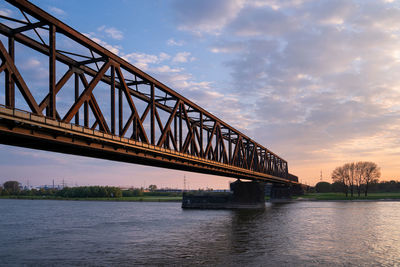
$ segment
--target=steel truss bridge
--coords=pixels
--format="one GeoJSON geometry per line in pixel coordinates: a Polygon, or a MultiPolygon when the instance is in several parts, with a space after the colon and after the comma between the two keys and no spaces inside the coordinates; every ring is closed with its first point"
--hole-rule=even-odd
{"type": "Polygon", "coordinates": [[[0,15],[0,79],[4,80],[4,101],[0,108],[0,143],[37,149],[99,158],[245,179],[267,181],[277,183],[297,183],[297,178],[288,173],[288,165],[285,160],[152,77],[26,0],[6,0],[14,10],[10,14],[0,15]],[[41,60],[37,70],[29,73],[27,60],[32,53],[41,60]]]}

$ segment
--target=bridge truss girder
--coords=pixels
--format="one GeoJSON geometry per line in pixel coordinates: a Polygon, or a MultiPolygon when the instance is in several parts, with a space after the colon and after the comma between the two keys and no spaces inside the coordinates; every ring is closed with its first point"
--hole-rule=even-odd
{"type": "MultiPolygon", "coordinates": [[[[288,166],[286,161],[269,150],[147,74],[27,1],[23,0],[6,0],[23,14],[24,20],[13,17],[0,16],[6,23],[0,23],[0,34],[9,39],[6,46],[0,39],[0,57],[1,61],[0,72],[4,72],[5,79],[5,107],[13,109],[17,108],[15,95],[18,89],[32,114],[59,122],[80,125],[87,129],[99,131],[105,134],[129,140],[146,145],[184,155],[193,159],[204,160],[224,165],[225,172],[213,172],[217,174],[238,177],[237,175],[229,175],[229,168],[242,169],[240,177],[249,179],[278,178],[279,181],[288,179],[288,166]],[[16,61],[15,42],[48,58],[48,89],[39,103],[32,92],[32,86],[24,78],[16,61]],[[69,82],[73,82],[73,102],[62,111],[58,106],[57,95],[64,90],[69,82]],[[108,105],[104,107],[104,99],[95,96],[100,84],[107,86],[109,95],[107,101],[108,105]],[[70,51],[60,48],[59,40],[66,40],[74,45],[70,51]],[[59,65],[64,65],[63,73],[56,69],[59,65]],[[250,172],[256,175],[249,176],[250,172]]],[[[190,164],[183,168],[180,164],[171,162],[171,158],[156,164],[147,154],[143,158],[133,157],[126,161],[178,169],[190,169],[190,164]]],[[[42,136],[44,142],[57,143],[45,137],[45,133],[41,129],[47,129],[44,124],[41,128],[33,127],[30,131],[42,136]]],[[[14,132],[23,140],[33,140],[24,132],[29,128],[13,126],[14,131],[21,129],[20,133],[14,132]]],[[[10,144],[18,145],[17,138],[11,138],[11,132],[4,130],[4,135],[10,144]]],[[[9,125],[10,120],[1,120],[9,125]]],[[[5,123],[3,129],[10,129],[5,123]]],[[[192,171],[200,171],[193,166],[192,171]]],[[[115,152],[107,154],[115,156],[115,152]]],[[[206,173],[214,173],[207,170],[206,173]]]]}

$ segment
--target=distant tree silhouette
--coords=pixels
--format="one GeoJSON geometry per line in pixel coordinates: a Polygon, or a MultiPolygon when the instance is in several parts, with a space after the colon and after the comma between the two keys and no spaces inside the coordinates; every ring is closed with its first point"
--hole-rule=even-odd
{"type": "Polygon", "coordinates": [[[8,191],[9,194],[14,195],[18,194],[20,191],[20,183],[17,181],[6,181],[3,185],[4,189],[8,191]]]}
{"type": "Polygon", "coordinates": [[[332,174],[332,179],[336,187],[342,184],[344,193],[348,196],[348,190],[350,189],[351,198],[353,196],[354,192],[354,188],[356,185],[358,195],[360,198],[362,188],[365,187],[365,196],[367,196],[370,183],[377,182],[380,176],[380,169],[376,163],[370,162],[360,162],[354,163],[347,163],[342,166],[335,168],[332,174]]]}
{"type": "Polygon", "coordinates": [[[376,163],[370,162],[364,162],[364,174],[365,192],[365,196],[367,196],[370,183],[374,181],[376,182],[380,178],[381,172],[380,174],[380,169],[377,165],[376,163]]]}
{"type": "Polygon", "coordinates": [[[365,168],[366,162],[357,162],[355,165],[355,182],[356,184],[358,197],[360,197],[361,193],[361,188],[364,181],[365,172],[365,168]]]}
{"type": "Polygon", "coordinates": [[[331,188],[331,184],[328,182],[321,181],[316,184],[315,189],[317,193],[327,193],[332,191],[331,188]]]}
{"type": "Polygon", "coordinates": [[[341,182],[335,181],[337,182],[333,182],[331,185],[331,191],[334,192],[344,192],[345,188],[344,190],[345,185],[341,182]]]}
{"type": "Polygon", "coordinates": [[[347,181],[348,187],[349,185],[351,197],[353,197],[354,193],[354,188],[355,178],[356,172],[355,174],[356,169],[355,164],[354,162],[350,163],[347,163],[343,166],[345,170],[345,176],[347,181]]]}
{"type": "Polygon", "coordinates": [[[155,192],[153,191],[157,190],[157,186],[153,184],[152,184],[150,186],[149,184],[149,189],[151,192],[155,192]]]}
{"type": "Polygon", "coordinates": [[[332,173],[332,179],[334,182],[335,183],[342,184],[343,186],[343,190],[347,198],[348,194],[348,188],[346,172],[346,171],[343,165],[339,167],[335,168],[333,172],[332,173]]]}

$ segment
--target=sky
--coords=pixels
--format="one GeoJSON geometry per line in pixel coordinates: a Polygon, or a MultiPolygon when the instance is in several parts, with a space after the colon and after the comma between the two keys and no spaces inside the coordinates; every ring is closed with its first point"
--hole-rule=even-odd
{"type": "MultiPolygon", "coordinates": [[[[374,161],[380,166],[383,180],[400,179],[400,2],[391,0],[289,0],[285,1],[271,0],[128,0],[96,1],[33,0],[32,2],[48,12],[207,110],[288,161],[289,171],[298,176],[301,182],[313,185],[321,179],[331,181],[330,176],[333,169],[347,162],[358,161],[374,161]]],[[[86,185],[90,184],[132,186],[183,187],[184,176],[190,188],[227,188],[230,178],[162,169],[0,145],[0,183],[12,179],[36,185],[65,181],[71,185],[86,185]]],[[[24,71],[32,79],[47,69],[36,54],[22,58],[24,71]]],[[[17,11],[4,2],[0,6],[0,14],[7,15],[17,11]]],[[[3,89],[0,98],[4,102],[3,89]]]]}

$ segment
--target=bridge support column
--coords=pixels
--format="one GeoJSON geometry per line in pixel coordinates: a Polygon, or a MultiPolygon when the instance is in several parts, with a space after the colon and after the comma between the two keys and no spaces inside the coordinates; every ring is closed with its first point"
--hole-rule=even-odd
{"type": "Polygon", "coordinates": [[[201,193],[183,193],[182,208],[195,209],[261,209],[265,208],[265,190],[264,192],[265,185],[261,182],[243,182],[238,180],[230,184],[231,192],[221,193],[207,192],[201,193]]]}
{"type": "Polygon", "coordinates": [[[273,184],[270,191],[270,202],[274,202],[277,203],[282,202],[286,202],[291,201],[292,193],[292,189],[290,185],[282,184],[273,184]]]}
{"type": "Polygon", "coordinates": [[[265,184],[261,182],[254,181],[250,182],[245,182],[238,180],[230,184],[230,188],[233,193],[232,203],[234,206],[246,208],[263,208],[265,205],[265,184]]]}
{"type": "Polygon", "coordinates": [[[304,189],[301,184],[294,184],[295,185],[292,185],[291,189],[293,197],[294,196],[299,196],[304,195],[304,189]]]}

